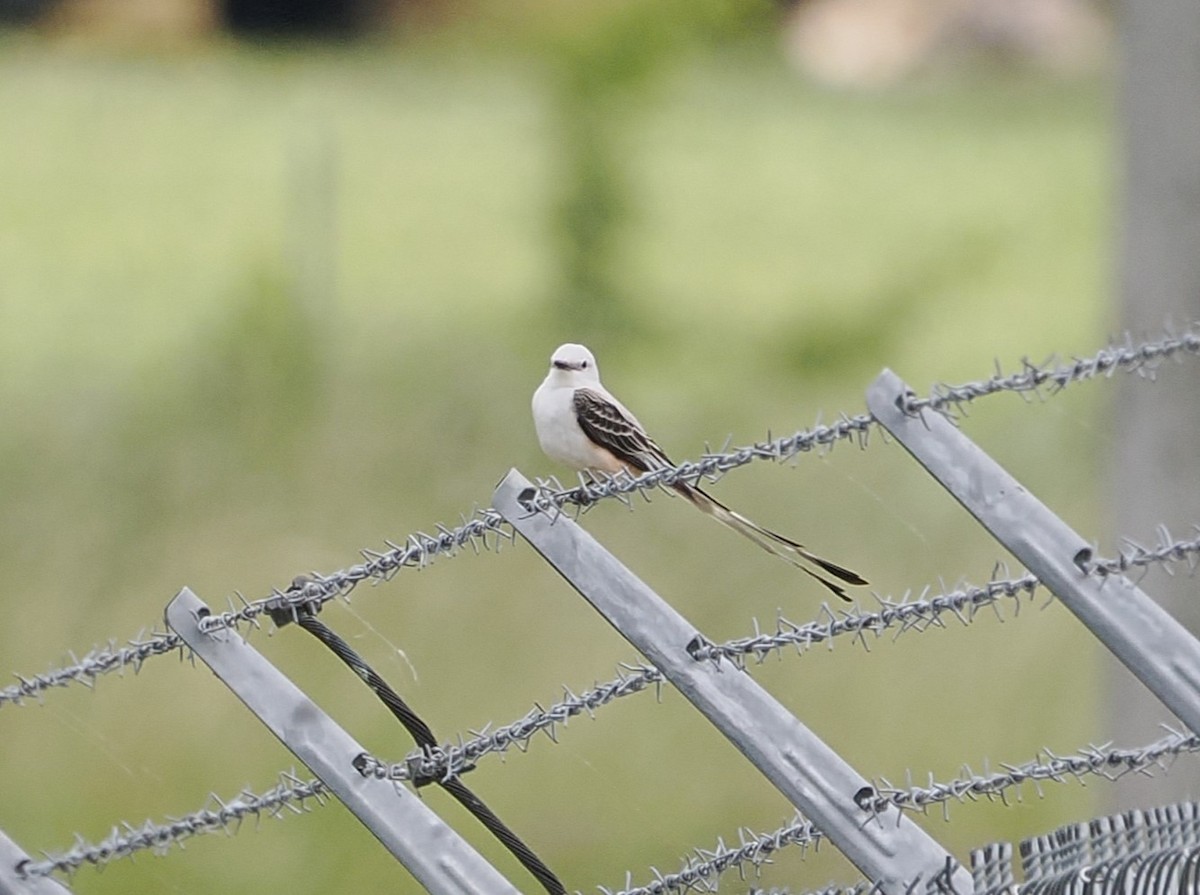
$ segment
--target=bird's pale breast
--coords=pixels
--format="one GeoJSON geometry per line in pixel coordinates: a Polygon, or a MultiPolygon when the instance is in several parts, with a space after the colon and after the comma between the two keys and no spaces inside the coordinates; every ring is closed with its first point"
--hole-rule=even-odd
{"type": "Polygon", "coordinates": [[[578,470],[593,469],[606,469],[612,465],[611,455],[597,448],[587,437],[577,423],[573,401],[574,388],[541,388],[534,394],[533,411],[538,439],[543,452],[552,459],[578,470]]]}

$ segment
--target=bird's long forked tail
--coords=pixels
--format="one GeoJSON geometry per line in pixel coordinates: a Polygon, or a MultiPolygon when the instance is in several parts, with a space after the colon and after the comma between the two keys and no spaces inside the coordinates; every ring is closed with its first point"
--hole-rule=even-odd
{"type": "Polygon", "coordinates": [[[840,584],[809,568],[801,560],[813,564],[830,576],[850,585],[868,585],[867,581],[855,572],[812,553],[801,544],[763,527],[726,506],[696,486],[683,484],[675,489],[701,510],[753,542],[766,551],[782,558],[815,579],[844,601],[852,601],[840,584]]]}

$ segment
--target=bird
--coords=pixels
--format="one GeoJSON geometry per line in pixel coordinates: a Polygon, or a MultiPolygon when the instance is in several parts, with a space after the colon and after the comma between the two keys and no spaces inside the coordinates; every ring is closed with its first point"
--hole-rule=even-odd
{"type": "MultiPolygon", "coordinates": [[[[635,416],[602,385],[594,354],[583,345],[567,342],[553,352],[548,374],[532,396],[532,410],[538,441],[546,456],[585,474],[616,474],[623,471],[636,475],[675,465],[648,433],[635,416]]],[[[744,536],[764,550],[796,566],[845,601],[851,601],[842,584],[859,586],[869,583],[856,572],[814,554],[803,545],[758,524],[717,500],[697,485],[679,481],[668,486],[701,511],[744,536]]]]}

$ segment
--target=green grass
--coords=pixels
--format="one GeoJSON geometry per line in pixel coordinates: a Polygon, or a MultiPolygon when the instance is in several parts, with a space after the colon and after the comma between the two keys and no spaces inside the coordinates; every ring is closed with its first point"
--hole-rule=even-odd
{"type": "MultiPolygon", "coordinates": [[[[159,55],[6,38],[0,64],[0,143],[0,500],[1,666],[29,674],[154,624],[181,585],[220,605],[235,589],[254,598],[310,569],[327,571],[354,563],[358,552],[483,505],[508,467],[549,474],[532,436],[527,401],[555,344],[575,336],[554,310],[558,265],[550,214],[562,169],[544,70],[534,58],[435,41],[353,51],[212,46],[159,55]]],[[[663,73],[650,98],[613,112],[633,216],[620,235],[618,273],[637,331],[599,335],[634,347],[601,355],[606,379],[677,457],[698,456],[705,442],[744,442],[862,408],[862,390],[887,365],[915,385],[989,375],[994,362],[1092,351],[1106,336],[1111,153],[1106,88],[992,70],[862,97],[822,91],[796,80],[765,45],[693,54],[663,73]]],[[[769,663],[754,674],[867,776],[954,775],[963,763],[1024,760],[1042,746],[1069,751],[1096,735],[1095,650],[1058,605],[1011,619],[769,663]]],[[[687,849],[785,823],[792,811],[675,693],[629,698],[504,762],[485,760],[468,782],[577,889],[647,880],[650,864],[669,871],[687,849]]],[[[48,695],[44,707],[0,708],[1,828],[33,851],[105,835],[113,823],[182,814],[243,787],[266,788],[292,760],[208,674],[169,658],[119,679],[48,695]]],[[[482,558],[466,556],[355,594],[353,606],[327,612],[446,738],[607,679],[633,653],[525,547],[482,558]]],[[[716,486],[722,497],[867,574],[882,594],[988,577],[1002,552],[894,446],[875,440],[865,453],[847,447],[785,467],[753,466],[716,486]]],[[[311,893],[417,889],[342,808],[315,811],[76,877],[79,893],[262,891],[311,893]]],[[[742,635],[781,612],[798,622],[815,616],[821,596],[788,569],[664,497],[629,514],[615,504],[589,513],[585,525],[714,639],[742,635]]],[[[1099,472],[1107,447],[1104,384],[1038,406],[998,397],[978,406],[965,428],[1087,536],[1101,538],[1099,472]]],[[[351,677],[289,629],[254,641],[376,752],[399,759],[410,747],[351,677]]],[[[1104,793],[1065,785],[1017,807],[954,806],[952,823],[926,822],[954,851],[1088,817],[1104,793]]],[[[802,889],[853,876],[831,848],[782,856],[763,881],[802,889]]],[[[531,884],[437,793],[424,792],[527,891],[531,884]]]]}

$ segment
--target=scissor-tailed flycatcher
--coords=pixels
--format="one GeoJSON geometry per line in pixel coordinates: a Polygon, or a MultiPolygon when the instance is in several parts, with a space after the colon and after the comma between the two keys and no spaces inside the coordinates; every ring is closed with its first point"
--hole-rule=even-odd
{"type": "MultiPolygon", "coordinates": [[[[547,377],[533,395],[532,410],[540,446],[549,457],[579,471],[615,474],[623,469],[634,475],[674,465],[631,413],[601,385],[594,356],[585,346],[567,343],[555,350],[547,377]]],[[[678,481],[672,488],[691,502],[694,506],[753,541],[761,548],[790,562],[848,602],[843,586],[808,568],[801,560],[813,564],[831,576],[847,584],[864,585],[868,583],[856,573],[811,553],[803,545],[762,527],[716,500],[697,486],[678,481]]]]}

